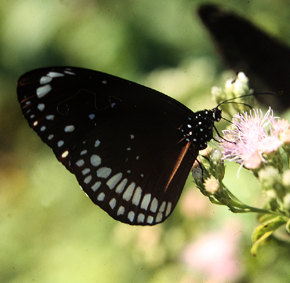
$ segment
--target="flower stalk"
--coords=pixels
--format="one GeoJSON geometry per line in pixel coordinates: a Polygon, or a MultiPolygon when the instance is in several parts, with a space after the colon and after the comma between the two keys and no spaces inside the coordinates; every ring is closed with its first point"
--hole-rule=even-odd
{"type": "MultiPolygon", "coordinates": [[[[221,149],[206,149],[205,154],[208,158],[204,161],[196,162],[193,168],[193,174],[196,185],[205,196],[207,196],[212,203],[220,205],[226,205],[233,213],[242,213],[251,212],[258,213],[260,225],[255,230],[253,234],[253,239],[252,254],[256,256],[258,247],[265,244],[268,240],[278,228],[284,225],[286,230],[290,235],[290,171],[289,167],[290,153],[290,125],[288,121],[274,117],[273,111],[270,106],[268,110],[264,115],[262,110],[258,109],[246,109],[249,97],[246,96],[247,101],[242,101],[242,103],[225,103],[221,105],[223,111],[232,116],[232,125],[227,129],[222,131],[222,135],[217,137],[221,149]],[[244,168],[252,172],[259,181],[265,201],[265,208],[258,208],[246,205],[241,201],[224,185],[223,180],[226,172],[225,168],[224,161],[233,161],[241,165],[240,169],[244,168]],[[285,161],[282,156],[287,156],[287,166],[285,166],[285,161]],[[231,115],[231,114],[239,110],[238,114],[231,115]]],[[[249,88],[247,78],[243,73],[239,73],[236,80],[229,80],[225,85],[224,89],[213,87],[212,92],[218,103],[239,96],[247,95],[252,92],[249,88]]]]}

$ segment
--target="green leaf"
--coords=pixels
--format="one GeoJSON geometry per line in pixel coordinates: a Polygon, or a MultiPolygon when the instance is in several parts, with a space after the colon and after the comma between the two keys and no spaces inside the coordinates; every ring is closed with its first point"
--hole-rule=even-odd
{"type": "Polygon", "coordinates": [[[280,226],[284,225],[287,221],[288,220],[284,217],[280,216],[275,216],[271,215],[273,216],[263,218],[264,222],[259,226],[256,228],[253,234],[253,245],[251,251],[251,253],[255,256],[256,256],[258,247],[265,244],[269,239],[269,238],[280,226]]]}

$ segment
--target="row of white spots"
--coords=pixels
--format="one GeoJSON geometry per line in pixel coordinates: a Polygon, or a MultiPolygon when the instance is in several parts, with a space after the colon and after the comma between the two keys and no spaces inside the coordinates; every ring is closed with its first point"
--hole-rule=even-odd
{"type": "MultiPolygon", "coordinates": [[[[58,72],[50,71],[45,75],[40,78],[39,82],[40,86],[36,89],[36,95],[39,99],[43,97],[49,93],[52,89],[51,85],[49,84],[53,79],[53,78],[66,76],[63,74],[58,72]]],[[[69,133],[69,132],[73,132],[75,129],[74,125],[68,125],[64,128],[64,132],[69,133]]],[[[40,112],[44,111],[46,107],[44,103],[38,103],[36,107],[40,112]]],[[[47,115],[46,114],[45,119],[49,121],[53,121],[55,119],[55,115],[47,115]]],[[[69,151],[65,150],[61,155],[62,159],[68,157],[69,153],[69,151]]],[[[68,68],[64,69],[64,73],[71,75],[76,75],[68,68]]],[[[41,125],[39,130],[40,132],[44,132],[48,129],[46,125],[41,125]]],[[[64,144],[64,140],[60,140],[56,143],[59,148],[63,146],[64,144]]],[[[39,125],[39,121],[35,120],[34,122],[33,120],[32,126],[35,127],[39,125]]],[[[53,139],[54,135],[53,134],[49,134],[47,138],[49,141],[53,139]]],[[[27,100],[25,103],[26,106],[31,104],[31,100],[27,100]]],[[[36,115],[35,114],[31,114],[29,119],[34,119],[36,115]]],[[[29,108],[26,112],[27,116],[32,111],[29,108]]]]}
{"type": "MultiPolygon", "coordinates": [[[[117,192],[115,193],[121,194],[125,188],[127,184],[128,180],[128,178],[127,180],[126,178],[122,180],[115,190],[117,192]]],[[[134,184],[136,183],[132,182],[129,187],[132,186],[136,185],[134,184]]]]}
{"type": "Polygon", "coordinates": [[[110,189],[112,190],[118,183],[121,179],[122,179],[123,175],[122,173],[118,173],[116,174],[107,181],[106,183],[109,188],[110,189]]]}
{"type": "MultiPolygon", "coordinates": [[[[155,223],[161,222],[163,220],[164,216],[163,212],[164,212],[166,206],[165,216],[166,217],[169,215],[172,209],[172,203],[170,202],[167,203],[167,208],[165,200],[160,207],[158,212],[155,218],[155,223]]],[[[137,216],[137,222],[141,224],[145,222],[145,214],[140,212],[137,216]]],[[[134,211],[129,211],[127,215],[127,217],[130,222],[134,222],[136,215],[134,211]]],[[[121,205],[118,209],[117,214],[118,216],[126,214],[125,213],[125,207],[121,205]]],[[[154,218],[152,215],[148,215],[146,221],[147,224],[153,224],[154,220],[154,218]]],[[[116,199],[112,198],[109,203],[111,208],[114,209],[116,205],[116,199]]],[[[149,198],[150,200],[151,195],[149,194],[145,194],[145,196],[143,197],[142,204],[145,198],[145,203],[149,198]]],[[[153,199],[155,203],[153,206],[155,206],[156,202],[158,203],[157,199],[155,198],[153,199]]],[[[151,205],[152,207],[152,202],[151,205]]]]}
{"type": "MultiPolygon", "coordinates": [[[[128,179],[123,177],[123,173],[120,172],[112,175],[112,169],[105,166],[101,166],[102,160],[100,156],[96,154],[92,154],[89,159],[90,166],[97,167],[95,173],[98,178],[107,179],[106,184],[109,191],[113,190],[127,202],[129,202],[143,210],[153,214],[146,216],[146,213],[140,212],[136,214],[134,211],[130,210],[126,212],[125,206],[118,206],[117,199],[119,199],[115,196],[107,200],[111,209],[116,211],[117,216],[125,215],[129,222],[133,223],[134,222],[151,224],[160,222],[171,213],[172,203],[163,201],[160,207],[157,198],[152,199],[152,195],[149,193],[142,195],[143,191],[141,187],[137,186],[135,182],[128,183],[128,179]]],[[[101,180],[93,182],[93,176],[91,173],[91,169],[85,167],[82,170],[84,184],[89,185],[91,189],[96,193],[103,183],[101,180]]],[[[106,191],[102,191],[95,197],[100,202],[104,201],[106,197],[106,191]]],[[[79,167],[85,166],[85,160],[81,158],[74,163],[79,167]]],[[[89,152],[85,149],[80,152],[81,157],[89,152]]],[[[97,147],[100,145],[100,141],[96,140],[93,146],[97,147]]],[[[134,136],[129,135],[133,140],[134,136]]]]}
{"type": "MultiPolygon", "coordinates": [[[[75,129],[76,128],[72,125],[69,125],[64,127],[64,132],[73,132],[75,129]]],[[[64,145],[64,141],[63,140],[59,140],[57,143],[58,148],[59,147],[62,147],[64,145]]],[[[62,153],[61,157],[64,158],[68,157],[69,153],[67,150],[62,153]]],[[[49,115],[45,117],[48,119],[54,119],[54,115],[49,115]]],[[[51,134],[48,136],[48,140],[50,140],[55,136],[51,134]]]]}
{"type": "MultiPolygon", "coordinates": [[[[49,71],[46,75],[41,77],[39,81],[39,82],[41,86],[36,89],[36,94],[38,98],[41,98],[48,94],[52,89],[51,85],[49,84],[53,79],[54,78],[59,77],[63,77],[64,75],[64,74],[57,72],[49,71]]],[[[75,75],[76,74],[72,72],[71,69],[67,68],[68,69],[65,69],[64,73],[71,75],[75,75]]]]}

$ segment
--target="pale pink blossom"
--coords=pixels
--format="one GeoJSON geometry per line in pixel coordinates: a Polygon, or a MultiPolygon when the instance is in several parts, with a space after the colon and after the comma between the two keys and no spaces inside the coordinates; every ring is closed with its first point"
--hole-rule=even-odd
{"type": "Polygon", "coordinates": [[[244,267],[241,261],[238,257],[238,251],[240,235],[239,231],[240,227],[239,223],[236,222],[232,223],[228,223],[221,231],[208,233],[202,236],[185,248],[181,256],[181,260],[188,268],[194,272],[198,271],[204,274],[207,280],[211,282],[232,282],[238,279],[241,274],[243,273],[244,267]]]}
{"type": "Polygon", "coordinates": [[[233,160],[249,169],[255,169],[259,167],[264,160],[263,155],[265,153],[269,153],[277,151],[283,142],[279,139],[279,135],[281,128],[285,128],[285,122],[281,123],[275,120],[273,116],[273,112],[270,107],[264,116],[261,110],[255,109],[251,110],[249,114],[245,112],[241,114],[236,114],[233,119],[233,128],[229,130],[224,130],[223,132],[224,138],[218,138],[224,151],[224,155],[223,159],[233,160]]]}

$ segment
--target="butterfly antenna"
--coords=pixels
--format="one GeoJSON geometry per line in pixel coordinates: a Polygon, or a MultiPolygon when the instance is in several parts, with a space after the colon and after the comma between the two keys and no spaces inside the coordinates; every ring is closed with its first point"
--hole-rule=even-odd
{"type": "Polygon", "coordinates": [[[218,107],[223,104],[228,103],[241,104],[246,106],[250,108],[254,108],[250,105],[242,102],[235,102],[231,100],[234,100],[245,97],[261,95],[275,95],[275,93],[269,92],[264,92],[262,93],[248,94],[237,97],[231,98],[224,101],[218,104],[217,107],[218,107]]]}

